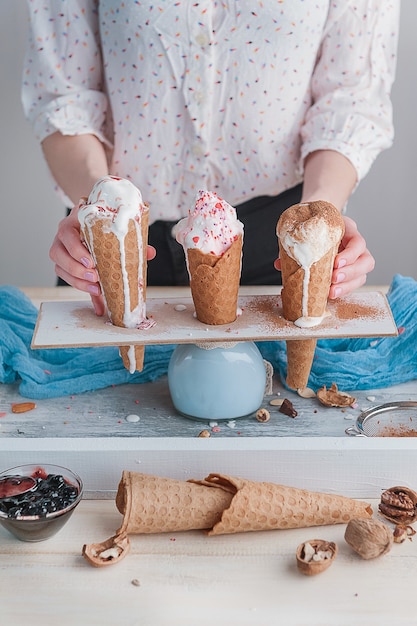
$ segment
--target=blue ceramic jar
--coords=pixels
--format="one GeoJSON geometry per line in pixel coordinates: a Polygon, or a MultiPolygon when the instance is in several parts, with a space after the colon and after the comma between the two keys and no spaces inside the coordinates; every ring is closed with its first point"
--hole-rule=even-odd
{"type": "Polygon", "coordinates": [[[237,342],[239,343],[205,344],[181,344],[176,347],[171,357],[168,369],[168,384],[174,406],[183,416],[205,420],[230,420],[250,415],[259,408],[263,400],[266,382],[266,368],[261,354],[254,342],[237,342]]]}

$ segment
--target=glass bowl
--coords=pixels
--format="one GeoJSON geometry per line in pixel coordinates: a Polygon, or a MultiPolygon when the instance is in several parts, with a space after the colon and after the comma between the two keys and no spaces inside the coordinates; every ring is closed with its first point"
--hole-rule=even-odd
{"type": "Polygon", "coordinates": [[[8,469],[0,473],[0,524],[20,540],[30,542],[43,541],[55,535],[69,519],[82,498],[83,490],[83,484],[81,479],[77,474],[66,468],[57,465],[47,464],[27,464],[8,469]],[[16,495],[18,482],[28,489],[23,493],[16,495]]]}

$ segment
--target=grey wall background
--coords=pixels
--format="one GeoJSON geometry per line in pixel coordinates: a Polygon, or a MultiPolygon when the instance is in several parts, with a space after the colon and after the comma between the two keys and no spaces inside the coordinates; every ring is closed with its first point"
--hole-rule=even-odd
{"type": "MultiPolygon", "coordinates": [[[[30,286],[53,286],[55,282],[54,268],[47,254],[58,224],[65,211],[57,198],[40,150],[23,115],[20,100],[20,87],[26,32],[26,2],[22,0],[1,0],[0,5],[0,83],[1,87],[0,146],[1,217],[0,226],[0,284],[13,284],[19,287],[30,286]]],[[[361,184],[349,203],[348,214],[356,220],[376,260],[376,268],[368,279],[368,284],[381,285],[390,283],[394,274],[399,273],[417,279],[417,202],[414,189],[417,176],[417,39],[415,35],[415,24],[417,20],[417,3],[413,0],[402,0],[402,10],[398,67],[393,93],[396,130],[394,147],[379,156],[370,173],[361,184]]]]}

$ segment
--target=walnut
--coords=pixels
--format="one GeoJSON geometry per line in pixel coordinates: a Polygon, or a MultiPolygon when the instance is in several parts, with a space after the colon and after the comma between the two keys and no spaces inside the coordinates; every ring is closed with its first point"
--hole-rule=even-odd
{"type": "Polygon", "coordinates": [[[332,563],[336,557],[337,551],[337,547],[335,543],[317,539],[313,539],[299,545],[296,552],[296,557],[297,567],[300,572],[306,575],[310,576],[318,574],[326,570],[332,563]]]}
{"type": "Polygon", "coordinates": [[[322,404],[326,406],[335,407],[340,407],[351,406],[357,400],[345,392],[339,391],[336,383],[332,383],[331,387],[327,390],[325,385],[317,391],[317,397],[322,404]]]}
{"type": "Polygon", "coordinates": [[[396,486],[388,489],[381,494],[381,501],[378,508],[381,514],[387,519],[395,523],[411,523],[417,520],[417,493],[411,489],[401,486],[396,486]]]}
{"type": "Polygon", "coordinates": [[[260,408],[256,413],[256,417],[257,421],[264,423],[269,421],[270,419],[270,414],[268,410],[264,408],[260,408]]]}
{"type": "Polygon", "coordinates": [[[356,553],[360,555],[363,559],[372,559],[387,553],[391,548],[394,540],[392,531],[381,521],[374,519],[351,519],[347,525],[344,537],[346,541],[356,553]]]}

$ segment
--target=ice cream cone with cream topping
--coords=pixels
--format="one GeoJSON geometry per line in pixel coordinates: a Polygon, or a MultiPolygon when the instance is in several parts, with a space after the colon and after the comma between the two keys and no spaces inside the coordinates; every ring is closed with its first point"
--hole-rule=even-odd
{"type": "MultiPolygon", "coordinates": [[[[111,176],[107,176],[97,181],[86,202],[80,205],[78,215],[83,239],[95,262],[103,295],[110,320],[114,325],[129,328],[138,328],[142,325],[146,325],[146,286],[147,264],[148,208],[143,202],[140,192],[130,181],[111,176]]],[[[143,368],[144,349],[142,345],[120,346],[120,353],[125,367],[132,373],[143,368]]]]}
{"type": "MultiPolygon", "coordinates": [[[[336,207],[326,201],[315,201],[291,206],[282,214],[277,224],[277,234],[279,245],[283,288],[281,293],[284,318],[303,328],[313,327],[321,323],[326,315],[326,309],[334,262],[344,231],[344,221],[336,207]]],[[[316,347],[316,339],[298,339],[287,341],[287,385],[294,390],[303,390],[307,385],[316,347]]]]}

